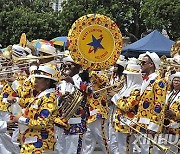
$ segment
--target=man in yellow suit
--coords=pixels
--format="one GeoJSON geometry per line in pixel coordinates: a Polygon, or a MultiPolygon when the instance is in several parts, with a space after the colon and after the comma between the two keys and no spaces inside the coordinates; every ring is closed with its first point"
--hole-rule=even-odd
{"type": "MultiPolygon", "coordinates": [[[[144,73],[143,81],[141,89],[141,96],[137,114],[136,117],[137,122],[136,129],[145,134],[153,136],[162,132],[163,122],[164,118],[165,102],[167,90],[165,80],[160,77],[156,72],[159,68],[159,66],[161,62],[159,56],[155,53],[146,52],[145,56],[142,58],[141,65],[142,73],[144,73]]],[[[141,152],[143,154],[148,154],[150,150],[149,142],[144,142],[145,139],[142,136],[140,140],[141,152]]],[[[154,147],[153,148],[153,153],[158,153],[158,149],[154,147]]]]}
{"type": "MultiPolygon", "coordinates": [[[[101,88],[105,87],[108,82],[108,79],[107,74],[101,71],[93,71],[91,72],[90,73],[90,82],[92,85],[92,91],[88,93],[87,99],[89,106],[89,113],[87,130],[84,136],[83,135],[82,152],[84,154],[92,154],[94,150],[96,142],[98,142],[98,143],[104,154],[109,154],[109,146],[107,140],[107,126],[108,110],[107,91],[108,90],[101,90],[97,92],[97,90],[101,89],[101,88]]],[[[91,90],[87,88],[89,92],[91,90]]]]}

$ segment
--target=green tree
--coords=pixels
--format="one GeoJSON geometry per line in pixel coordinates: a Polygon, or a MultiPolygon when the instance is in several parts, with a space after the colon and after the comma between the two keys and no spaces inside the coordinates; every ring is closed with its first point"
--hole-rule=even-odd
{"type": "Polygon", "coordinates": [[[8,11],[13,10],[15,8],[20,7],[20,6],[24,8],[28,8],[32,10],[32,11],[39,12],[44,12],[53,11],[52,6],[52,2],[56,0],[42,0],[44,1],[40,0],[7,0],[3,1],[5,0],[0,0],[0,9],[8,11]]]}
{"type": "Polygon", "coordinates": [[[150,29],[156,29],[160,30],[165,29],[168,33],[171,39],[175,40],[180,38],[180,31],[178,26],[180,19],[180,5],[179,0],[112,0],[67,0],[62,3],[62,11],[56,12],[52,9],[52,0],[5,0],[0,0],[0,44],[6,46],[6,45],[18,43],[21,33],[25,32],[27,34],[27,38],[31,40],[40,38],[49,40],[55,37],[64,35],[67,36],[68,32],[75,20],[84,15],[93,13],[97,13],[105,15],[109,17],[116,22],[124,36],[130,36],[132,42],[133,42],[140,38],[142,33],[146,32],[150,29]]]}
{"type": "Polygon", "coordinates": [[[141,10],[141,14],[144,18],[144,20],[148,29],[157,29],[161,31],[163,29],[165,29],[167,32],[170,38],[170,39],[175,40],[180,39],[180,30],[179,26],[180,16],[180,0],[146,0],[141,10]]]}
{"type": "Polygon", "coordinates": [[[116,0],[80,0],[76,1],[72,0],[66,0],[68,1],[64,1],[62,5],[61,20],[60,30],[62,35],[67,35],[68,31],[75,20],[84,15],[93,13],[97,13],[105,15],[109,17],[116,22],[120,29],[123,34],[132,37],[134,42],[135,41],[139,38],[140,38],[142,31],[143,33],[146,29],[145,24],[143,24],[143,20],[141,19],[140,14],[141,0],[134,1],[120,0],[122,1],[116,0]]]}
{"type": "Polygon", "coordinates": [[[37,0],[31,1],[24,0],[12,1],[8,0],[3,3],[5,1],[1,0],[0,1],[0,11],[1,9],[0,16],[0,42],[3,46],[4,47],[10,44],[14,44],[19,43],[20,36],[24,31],[27,35],[27,39],[31,41],[31,40],[40,38],[49,40],[55,37],[60,36],[59,29],[60,20],[58,12],[54,12],[50,3],[49,4],[49,0],[45,1],[37,0]]]}

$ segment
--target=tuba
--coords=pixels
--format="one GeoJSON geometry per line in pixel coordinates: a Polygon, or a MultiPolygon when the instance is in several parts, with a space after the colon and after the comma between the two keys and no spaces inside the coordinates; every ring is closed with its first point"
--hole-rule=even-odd
{"type": "Polygon", "coordinates": [[[84,97],[84,94],[78,89],[76,87],[72,94],[69,94],[66,99],[65,99],[61,102],[61,106],[60,108],[62,112],[62,116],[61,116],[62,118],[67,120],[67,121],[73,116],[75,112],[79,107],[79,106],[82,101],[84,97]]]}

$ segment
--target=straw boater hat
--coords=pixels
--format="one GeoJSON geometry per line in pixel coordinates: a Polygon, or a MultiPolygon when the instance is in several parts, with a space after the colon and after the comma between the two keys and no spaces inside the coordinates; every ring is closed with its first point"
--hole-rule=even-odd
{"type": "Polygon", "coordinates": [[[51,55],[55,55],[56,53],[56,48],[48,44],[43,44],[39,50],[41,52],[46,53],[51,55]]]}
{"type": "MultiPolygon", "coordinates": [[[[13,45],[12,47],[13,55],[12,53],[13,57],[17,58],[20,57],[25,57],[27,55],[25,50],[26,49],[19,45],[13,45]]],[[[29,48],[29,50],[30,50],[30,49],[29,48]]]]}
{"type": "Polygon", "coordinates": [[[155,66],[155,69],[159,69],[159,67],[161,63],[161,61],[158,55],[154,52],[151,53],[147,51],[145,55],[148,55],[151,59],[153,62],[155,66]]]}
{"type": "Polygon", "coordinates": [[[69,62],[73,62],[74,64],[74,61],[71,57],[70,55],[64,58],[63,59],[63,63],[69,62]]]}
{"type": "Polygon", "coordinates": [[[141,74],[141,69],[140,65],[137,64],[137,59],[135,58],[129,58],[128,63],[124,71],[122,72],[125,74],[141,74]]]}
{"type": "Polygon", "coordinates": [[[40,77],[55,80],[53,81],[58,81],[58,71],[50,65],[41,65],[43,66],[39,66],[39,68],[37,70],[36,72],[35,70],[34,77],[40,77]]]}

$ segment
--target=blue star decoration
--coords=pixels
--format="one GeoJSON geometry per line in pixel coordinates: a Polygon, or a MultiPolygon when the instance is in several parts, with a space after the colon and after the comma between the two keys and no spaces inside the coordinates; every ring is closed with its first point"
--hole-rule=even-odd
{"type": "MultiPolygon", "coordinates": [[[[91,42],[86,45],[93,46],[94,49],[94,53],[96,53],[97,49],[101,49],[99,48],[104,49],[104,48],[101,44],[101,42],[103,38],[96,39],[92,34],[92,42],[91,42]]],[[[92,52],[92,51],[91,50],[91,52],[92,52]]]]}

